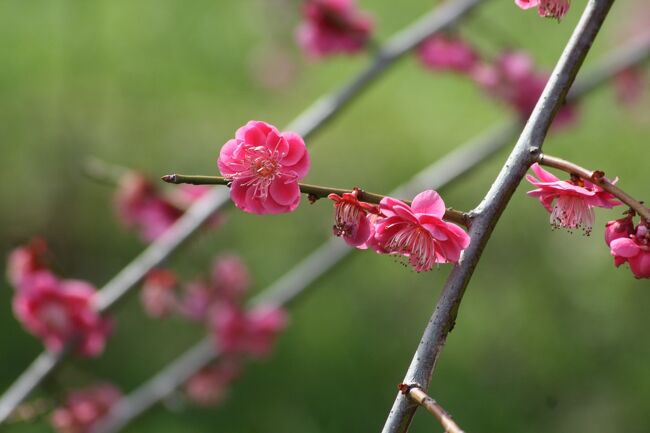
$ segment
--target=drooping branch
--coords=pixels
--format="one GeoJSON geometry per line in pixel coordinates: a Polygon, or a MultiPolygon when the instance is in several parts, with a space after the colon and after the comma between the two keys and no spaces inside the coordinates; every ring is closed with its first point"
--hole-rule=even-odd
{"type": "MultiPolygon", "coordinates": [[[[316,101],[284,129],[297,133],[306,139],[318,130],[337,113],[344,108],[393,64],[429,36],[454,25],[474,8],[489,0],[454,0],[441,5],[391,37],[378,51],[371,64],[339,89],[316,101]]],[[[177,222],[158,238],[102,288],[95,304],[98,310],[104,311],[112,306],[145,277],[150,270],[164,261],[195,232],[219,209],[228,201],[228,195],[225,190],[215,189],[201,197],[177,222]]],[[[65,357],[66,352],[55,354],[46,352],[40,354],[3,395],[0,399],[0,424],[2,424],[13,411],[40,383],[58,364],[65,357]]]]}
{"type": "Polygon", "coordinates": [[[465,433],[453,420],[450,414],[439,404],[425,392],[422,389],[418,384],[399,384],[398,388],[402,394],[410,398],[434,416],[442,426],[445,432],[446,433],[465,433]]]}
{"type": "MultiPolygon", "coordinates": [[[[213,339],[206,337],[123,399],[93,433],[115,433],[154,405],[168,396],[185,382],[191,375],[217,358],[219,354],[214,348],[213,339]]],[[[520,122],[514,119],[493,128],[453,150],[448,154],[416,175],[406,184],[390,194],[398,196],[411,196],[428,187],[437,190],[449,185],[509,144],[520,130],[520,122]]],[[[270,304],[285,307],[299,298],[311,284],[354,251],[338,239],[330,239],[282,277],[251,300],[250,307],[270,304]]],[[[598,66],[577,81],[568,99],[577,100],[589,92],[606,83],[621,70],[645,61],[650,55],[650,39],[642,44],[634,43],[618,48],[598,62],[598,66]]]]}
{"type": "MultiPolygon", "coordinates": [[[[449,333],[454,325],[463,295],[493,230],[524,175],[539,153],[553,119],[564,100],[614,0],[589,0],[583,14],[515,146],[492,186],[480,204],[472,213],[472,222],[470,232],[471,242],[452,271],[429,321],[402,383],[419,383],[424,389],[428,388],[435,365],[449,333]]],[[[402,433],[407,432],[418,405],[399,392],[396,398],[383,429],[383,433],[402,433]]]]}
{"type": "MultiPolygon", "coordinates": [[[[232,180],[219,176],[192,175],[173,174],[162,176],[162,180],[168,183],[179,184],[206,185],[221,185],[230,186],[232,180]]],[[[301,192],[308,195],[311,200],[326,198],[331,194],[341,195],[347,193],[352,193],[354,189],[343,189],[303,183],[298,183],[301,192]]],[[[455,222],[462,225],[468,226],[469,222],[469,218],[467,214],[452,208],[447,208],[444,217],[447,220],[455,222]]],[[[358,200],[373,204],[379,204],[382,199],[387,196],[371,193],[361,189],[357,189],[358,193],[358,200]]],[[[410,200],[403,200],[404,203],[411,205],[410,200]]]]}
{"type": "Polygon", "coordinates": [[[614,184],[606,178],[604,172],[597,170],[589,170],[578,165],[560,158],[541,153],[536,157],[539,164],[559,169],[571,175],[575,175],[583,179],[593,182],[619,199],[627,205],[647,221],[650,221],[650,209],[646,207],[640,202],[614,184]]]}

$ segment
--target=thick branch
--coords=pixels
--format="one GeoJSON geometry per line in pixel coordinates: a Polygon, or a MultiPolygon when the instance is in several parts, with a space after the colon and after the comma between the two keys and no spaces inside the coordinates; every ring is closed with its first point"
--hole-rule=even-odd
{"type": "MultiPolygon", "coordinates": [[[[179,184],[208,185],[221,185],[230,186],[232,181],[224,177],[218,176],[188,175],[176,174],[162,176],[162,180],[168,183],[179,184]]],[[[327,198],[329,194],[334,194],[341,195],[347,193],[352,193],[353,189],[343,189],[302,183],[298,183],[301,192],[310,196],[310,199],[316,199],[327,198]]],[[[443,218],[463,225],[468,226],[469,222],[469,216],[465,213],[448,207],[443,218]]],[[[386,196],[357,189],[358,193],[358,199],[367,203],[378,204],[386,196]]],[[[410,205],[411,201],[403,200],[405,203],[410,205]]]]}
{"type": "Polygon", "coordinates": [[[401,384],[398,387],[401,393],[410,398],[434,416],[442,426],[446,433],[465,433],[453,420],[450,414],[440,405],[417,385],[401,384]]]}
{"type": "MultiPolygon", "coordinates": [[[[316,131],[357,96],[397,60],[410,51],[429,36],[453,25],[475,7],[488,0],[456,0],[450,2],[446,2],[390,38],[378,51],[372,63],[344,86],[314,103],[300,115],[285,129],[296,132],[305,139],[316,131]]],[[[204,222],[228,201],[227,192],[215,189],[201,198],[171,227],[104,286],[97,299],[96,307],[103,312],[120,299],[145,276],[150,270],[164,261],[185,241],[202,226],[204,222]]],[[[0,398],[0,425],[11,413],[55,367],[63,356],[57,356],[57,360],[50,364],[45,368],[36,369],[28,368],[0,398]]],[[[41,364],[51,356],[45,351],[34,361],[33,365],[41,364]]]]}
{"type": "Polygon", "coordinates": [[[559,169],[565,172],[593,182],[619,199],[646,220],[650,222],[650,209],[646,208],[643,204],[635,199],[627,193],[604,177],[604,173],[597,170],[589,170],[569,161],[542,153],[538,155],[537,162],[540,164],[559,169]]]}
{"type": "MultiPolygon", "coordinates": [[[[437,360],[448,335],[454,325],[462,298],[484,248],[498,220],[535,157],[540,151],[548,130],[592,44],[614,0],[589,0],[586,9],[545,88],[518,141],[489,191],[474,212],[470,232],[471,242],[452,271],[426,328],[404,379],[402,383],[418,383],[427,388],[437,360]]],[[[406,432],[418,406],[402,394],[398,394],[383,429],[383,433],[401,433],[406,432]]]]}

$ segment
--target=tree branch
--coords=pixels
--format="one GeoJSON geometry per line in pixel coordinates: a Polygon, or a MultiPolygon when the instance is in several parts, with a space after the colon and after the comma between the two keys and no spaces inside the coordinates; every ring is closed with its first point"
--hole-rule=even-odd
{"type": "MultiPolygon", "coordinates": [[[[162,180],[168,183],[177,184],[208,185],[224,185],[229,187],[232,181],[227,178],[219,176],[191,175],[171,174],[162,176],[162,180]]],[[[310,200],[315,200],[325,198],[332,194],[342,195],[346,193],[352,193],[353,189],[343,189],[302,183],[298,183],[300,191],[305,194],[309,195],[310,200]]],[[[443,218],[468,227],[469,222],[469,218],[467,214],[452,208],[447,208],[443,218]]],[[[358,200],[373,204],[379,204],[386,196],[374,193],[371,193],[358,188],[358,200]]],[[[401,200],[406,204],[411,205],[410,200],[401,200]]]]}
{"type": "MultiPolygon", "coordinates": [[[[529,167],[541,151],[542,145],[555,114],[559,109],[603,22],[614,0],[589,0],[581,18],[514,148],[487,194],[472,214],[472,222],[470,232],[471,242],[452,271],[426,328],[402,383],[418,383],[427,389],[437,360],[448,335],[454,325],[462,298],[484,248],[497,222],[529,167]]],[[[383,428],[383,433],[403,433],[407,431],[418,406],[399,392],[383,428]]]]}
{"type": "Polygon", "coordinates": [[[424,408],[435,417],[442,426],[446,433],[465,433],[453,420],[450,414],[432,398],[424,392],[420,386],[416,384],[401,384],[397,386],[403,395],[407,396],[424,408]]]}
{"type": "MultiPolygon", "coordinates": [[[[312,104],[285,129],[295,131],[305,139],[313,134],[357,96],[397,60],[414,48],[428,36],[454,25],[461,18],[475,7],[488,0],[457,0],[446,2],[390,38],[379,50],[372,63],[344,86],[312,104]]],[[[161,236],[149,245],[146,249],[104,286],[98,295],[95,304],[98,310],[103,312],[114,304],[145,277],[150,270],[164,261],[184,242],[202,226],[204,222],[228,201],[228,194],[222,190],[216,189],[201,197],[180,219],[161,236]]],[[[66,353],[57,354],[55,360],[43,368],[53,355],[43,352],[33,363],[0,398],[0,424],[2,424],[13,411],[55,367],[64,357],[66,353]],[[42,366],[36,370],[35,365],[42,366]]]]}

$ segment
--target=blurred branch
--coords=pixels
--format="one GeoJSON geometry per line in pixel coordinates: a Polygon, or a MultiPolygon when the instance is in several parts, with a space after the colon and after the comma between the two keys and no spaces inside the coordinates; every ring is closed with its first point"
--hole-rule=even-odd
{"type": "MultiPolygon", "coordinates": [[[[108,417],[93,433],[115,433],[178,388],[193,374],[217,358],[219,354],[214,348],[213,338],[206,337],[163,369],[117,404],[108,417]]],[[[418,192],[428,188],[439,190],[449,185],[509,144],[521,129],[520,121],[513,118],[458,147],[414,176],[411,180],[390,194],[398,196],[412,196],[418,192]]],[[[336,238],[331,238],[273,284],[264,290],[249,303],[251,307],[268,304],[285,307],[295,300],[313,283],[332,268],[354,250],[336,238]]],[[[577,81],[569,100],[576,100],[605,83],[620,70],[647,60],[650,55],[650,39],[645,45],[634,44],[620,48],[604,57],[593,70],[577,81]],[[620,56],[621,51],[627,55],[620,56]]]]}
{"type": "MultiPolygon", "coordinates": [[[[162,180],[168,183],[179,184],[206,185],[221,185],[230,186],[232,180],[221,176],[187,175],[176,174],[162,176],[162,180]]],[[[353,189],[343,189],[302,183],[298,183],[301,193],[309,195],[311,202],[319,199],[326,198],[331,194],[342,195],[346,193],[352,193],[353,189]]],[[[467,226],[469,222],[469,218],[466,213],[451,208],[447,208],[444,217],[445,219],[467,226]]],[[[375,204],[379,204],[386,196],[358,189],[358,199],[365,202],[375,204]]],[[[403,202],[410,205],[411,201],[403,200],[403,202]]]]}
{"type": "Polygon", "coordinates": [[[108,163],[96,157],[88,157],[83,162],[81,169],[83,174],[90,179],[109,186],[116,186],[122,177],[129,172],[129,169],[118,165],[108,163]]]}
{"type": "Polygon", "coordinates": [[[407,396],[424,408],[436,418],[445,430],[445,433],[465,433],[453,420],[450,414],[432,398],[428,395],[416,384],[401,384],[397,386],[403,395],[407,396]]]}
{"type": "MultiPolygon", "coordinates": [[[[379,50],[372,63],[344,86],[325,97],[318,100],[292,122],[286,129],[296,132],[304,138],[310,136],[341,110],[397,60],[414,48],[428,36],[454,25],[461,18],[475,7],[488,0],[456,0],[446,2],[390,38],[379,50]]],[[[215,189],[203,196],[171,227],[162,235],[149,245],[146,249],[104,286],[98,294],[95,304],[99,311],[105,311],[119,300],[153,268],[163,262],[183,243],[202,226],[204,222],[228,201],[228,193],[221,189],[215,189]]],[[[0,398],[0,424],[2,424],[13,411],[55,367],[65,357],[65,352],[55,355],[43,352],[33,363],[0,398]]]]}
{"type": "Polygon", "coordinates": [[[586,169],[576,164],[560,158],[540,153],[538,156],[537,161],[539,164],[559,169],[569,174],[574,175],[597,184],[603,189],[618,198],[636,212],[647,221],[650,221],[650,209],[646,208],[643,204],[635,199],[627,193],[604,177],[604,172],[598,170],[594,171],[586,169]]]}
{"type": "MultiPolygon", "coordinates": [[[[454,325],[463,295],[494,228],[529,167],[540,152],[549,128],[555,115],[560,108],[614,0],[589,0],[584,12],[516,144],[493,184],[482,201],[473,212],[470,233],[471,243],[463,253],[459,262],[452,270],[411,362],[403,382],[421,384],[424,389],[428,388],[435,365],[449,333],[454,325]]],[[[407,432],[418,405],[399,392],[383,428],[382,433],[402,433],[407,432]]]]}

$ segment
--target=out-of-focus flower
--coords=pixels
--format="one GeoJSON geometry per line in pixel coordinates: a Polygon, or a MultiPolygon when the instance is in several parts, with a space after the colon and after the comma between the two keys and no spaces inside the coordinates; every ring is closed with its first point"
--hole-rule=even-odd
{"type": "Polygon", "coordinates": [[[211,325],[216,344],[224,353],[234,355],[244,354],[256,358],[268,356],[276,337],[286,326],[287,321],[286,314],[279,308],[267,306],[258,308],[247,312],[232,304],[220,304],[211,310],[211,325]]]}
{"type": "Polygon", "coordinates": [[[365,245],[371,235],[372,231],[370,222],[367,217],[368,213],[379,214],[379,207],[358,200],[358,190],[356,189],[351,193],[344,193],[340,196],[336,194],[329,194],[328,198],[334,201],[335,217],[335,223],[333,227],[333,231],[334,235],[341,237],[350,245],[356,247],[360,247],[365,245]]]}
{"type": "Polygon", "coordinates": [[[241,375],[241,367],[239,363],[232,360],[225,360],[208,366],[195,373],[186,383],[184,389],[187,396],[194,402],[203,406],[209,406],[216,405],[222,402],[226,396],[229,385],[241,375]]]}
{"type": "Polygon", "coordinates": [[[619,102],[625,105],[632,105],[640,100],[643,93],[644,85],[644,77],[642,69],[636,67],[631,67],[622,71],[615,76],[613,82],[617,98],[619,102]]]}
{"type": "Polygon", "coordinates": [[[106,339],[110,329],[110,324],[93,309],[92,300],[97,290],[89,283],[79,280],[60,280],[48,271],[42,271],[34,274],[17,290],[13,300],[13,307],[16,317],[28,331],[42,339],[48,350],[57,351],[61,350],[67,342],[76,341],[76,349],[81,355],[89,357],[97,356],[103,351],[106,339]]]}
{"type": "Polygon", "coordinates": [[[424,41],[418,48],[418,56],[421,62],[427,67],[435,71],[449,71],[463,73],[469,73],[476,67],[479,57],[476,51],[465,41],[457,37],[453,37],[440,34],[435,34],[424,41]]]}
{"type": "Polygon", "coordinates": [[[177,300],[175,292],[177,281],[175,274],[169,270],[161,269],[154,269],[147,274],[140,294],[140,298],[146,313],[150,316],[156,318],[167,316],[175,311],[177,307],[177,300]]]}
{"type": "Polygon", "coordinates": [[[34,238],[27,244],[16,248],[10,253],[7,264],[7,269],[8,279],[11,284],[17,288],[21,287],[25,280],[35,273],[46,269],[44,256],[47,251],[47,245],[41,238],[34,238]]]}
{"type": "Polygon", "coordinates": [[[529,175],[525,178],[531,183],[539,188],[528,192],[530,196],[538,198],[540,202],[550,214],[550,221],[554,228],[563,227],[569,229],[581,228],[585,234],[590,235],[595,218],[594,207],[611,208],[620,204],[613,195],[607,192],[600,187],[586,180],[577,178],[565,181],[559,179],[535,163],[530,167],[539,178],[529,175]]]}
{"type": "Polygon", "coordinates": [[[316,57],[345,53],[350,54],[360,51],[365,47],[369,39],[373,26],[372,21],[367,14],[360,12],[357,8],[353,0],[307,0],[303,7],[303,22],[299,27],[296,34],[298,42],[309,55],[316,57]]]}
{"type": "Polygon", "coordinates": [[[298,134],[290,132],[281,133],[272,125],[259,121],[251,121],[236,131],[236,137],[226,142],[221,149],[218,164],[221,174],[231,181],[231,197],[237,207],[247,212],[257,214],[273,214],[290,212],[296,209],[300,201],[300,192],[298,181],[306,175],[310,165],[309,155],[303,140],[298,134]]]}
{"type": "Polygon", "coordinates": [[[618,220],[608,222],[606,226],[606,235],[605,239],[614,258],[617,267],[627,262],[636,278],[650,278],[650,229],[648,223],[643,220],[634,228],[631,215],[618,220]]]}
{"type": "Polygon", "coordinates": [[[52,427],[59,433],[89,433],[99,420],[106,415],[112,406],[120,399],[122,394],[118,388],[111,384],[107,383],[100,383],[88,388],[72,392],[67,397],[64,405],[54,410],[51,415],[50,420],[52,427]]]}
{"type": "Polygon", "coordinates": [[[186,285],[180,307],[181,314],[192,320],[199,321],[205,320],[210,309],[215,305],[224,303],[235,304],[240,302],[250,285],[250,276],[247,268],[241,258],[233,254],[218,256],[213,262],[210,280],[200,279],[193,281],[186,285]]]}
{"type": "Polygon", "coordinates": [[[445,213],[445,205],[438,193],[432,190],[427,190],[417,195],[410,206],[403,202],[390,197],[385,197],[380,204],[382,217],[378,218],[375,225],[375,239],[380,249],[390,254],[395,254],[407,257],[410,264],[417,272],[430,270],[435,263],[454,263],[459,260],[461,252],[469,245],[470,239],[463,229],[452,223],[447,222],[442,219],[445,213]]]}
{"type": "MultiPolygon", "coordinates": [[[[149,179],[139,172],[129,171],[120,179],[114,200],[117,214],[121,222],[127,227],[135,229],[143,240],[152,241],[158,237],[177,221],[190,206],[204,195],[211,188],[205,185],[180,185],[167,191],[160,191],[149,179]]],[[[222,221],[218,213],[210,218],[207,224],[211,227],[215,227],[222,221]]]]}
{"type": "Polygon", "coordinates": [[[515,0],[516,5],[523,9],[528,9],[533,7],[537,7],[539,16],[553,18],[560,20],[568,11],[570,7],[570,0],[515,0]]]}
{"type": "MultiPolygon", "coordinates": [[[[472,70],[471,75],[478,84],[494,97],[506,103],[514,109],[520,116],[524,120],[528,119],[541,95],[548,80],[548,74],[535,71],[532,59],[526,53],[519,51],[506,51],[499,56],[493,64],[479,64],[472,70]]],[[[574,104],[565,104],[558,112],[553,124],[556,127],[565,126],[574,122],[577,116],[574,104]]]]}

